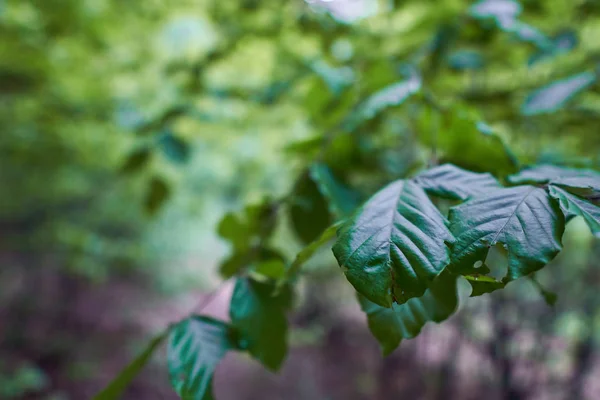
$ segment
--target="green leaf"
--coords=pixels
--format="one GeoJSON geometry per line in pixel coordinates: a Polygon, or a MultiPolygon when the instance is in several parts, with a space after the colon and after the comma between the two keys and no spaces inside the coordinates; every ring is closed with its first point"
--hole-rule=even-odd
{"type": "Polygon", "coordinates": [[[286,280],[292,279],[297,275],[304,263],[305,263],[313,256],[316,251],[336,236],[337,229],[341,226],[342,222],[339,222],[324,230],[321,236],[307,246],[297,254],[293,262],[287,270],[285,276],[286,280]]]}
{"type": "Polygon", "coordinates": [[[164,204],[168,199],[170,195],[170,190],[166,182],[162,178],[158,177],[153,177],[150,182],[147,190],[145,202],[145,206],[146,212],[150,215],[154,215],[164,204]]]}
{"type": "Polygon", "coordinates": [[[506,284],[504,282],[498,281],[492,277],[483,275],[466,275],[465,278],[470,284],[472,288],[472,293],[471,291],[470,297],[480,296],[484,294],[491,293],[497,290],[504,288],[506,284]]]}
{"type": "Polygon", "coordinates": [[[491,189],[500,187],[498,182],[490,173],[476,173],[462,169],[450,164],[444,164],[444,165],[433,168],[417,176],[414,180],[421,187],[429,194],[445,198],[460,200],[465,200],[471,197],[487,193],[491,189]]]}
{"type": "Polygon", "coordinates": [[[330,213],[338,218],[346,216],[350,214],[357,208],[360,203],[360,195],[346,186],[336,177],[328,166],[321,163],[313,165],[310,169],[310,176],[317,185],[321,193],[327,200],[330,213]]]}
{"type": "Polygon", "coordinates": [[[291,205],[289,209],[292,225],[296,234],[303,243],[309,243],[316,239],[332,222],[327,201],[312,178],[307,171],[298,181],[294,193],[294,197],[291,205]]]}
{"type": "Polygon", "coordinates": [[[214,398],[212,391],[212,379],[215,369],[228,350],[235,348],[234,333],[230,325],[206,316],[195,316],[182,321],[173,327],[169,336],[168,351],[168,364],[171,383],[173,387],[182,399],[210,400],[214,398]]]}
{"type": "Polygon", "coordinates": [[[412,181],[399,180],[388,185],[377,193],[348,221],[344,223],[338,232],[338,238],[333,248],[334,255],[347,278],[357,291],[371,301],[384,307],[391,307],[393,300],[400,304],[410,298],[422,296],[429,284],[450,262],[448,244],[454,240],[446,225],[446,220],[431,202],[422,188],[412,181]]]}
{"type": "Polygon", "coordinates": [[[240,347],[247,350],[254,357],[270,370],[275,371],[279,369],[287,354],[287,323],[285,312],[291,305],[291,291],[287,290],[276,292],[276,286],[271,283],[259,282],[249,278],[239,278],[236,282],[230,306],[230,317],[240,336],[240,347]]]}
{"type": "Polygon", "coordinates": [[[248,205],[241,213],[233,212],[226,214],[221,220],[217,228],[217,232],[220,237],[229,241],[236,251],[248,250],[262,238],[268,237],[272,232],[275,226],[274,218],[272,218],[273,208],[272,204],[267,201],[256,204],[248,205]]]}
{"type": "Polygon", "coordinates": [[[148,362],[155,351],[162,343],[167,336],[169,332],[165,331],[157,336],[147,345],[146,349],[135,358],[130,364],[126,366],[110,384],[94,397],[94,400],[111,400],[120,399],[127,388],[143,368],[148,362]]]}
{"type": "Polygon", "coordinates": [[[591,72],[586,72],[555,82],[532,93],[527,97],[521,108],[522,115],[532,115],[553,112],[563,107],[566,102],[578,93],[592,85],[596,79],[596,75],[591,72]]]}
{"type": "Polygon", "coordinates": [[[563,211],[566,218],[570,215],[577,215],[583,217],[592,232],[595,236],[600,238],[600,207],[597,206],[585,200],[585,199],[554,185],[549,185],[549,191],[551,196],[560,202],[560,207],[563,211]]]}
{"type": "Polygon", "coordinates": [[[259,262],[255,265],[252,271],[262,276],[273,279],[281,279],[284,275],[286,271],[286,267],[285,263],[281,260],[275,259],[271,259],[265,261],[259,262]]]}
{"type": "Polygon", "coordinates": [[[556,256],[561,249],[561,238],[564,230],[565,220],[557,204],[548,195],[544,189],[531,186],[517,186],[517,187],[497,189],[483,196],[477,197],[450,210],[450,228],[456,239],[452,254],[453,268],[458,272],[472,271],[473,266],[478,260],[484,263],[490,248],[501,242],[508,251],[509,263],[505,282],[527,275],[543,267],[556,256]]]}
{"type": "Polygon", "coordinates": [[[131,152],[122,166],[120,172],[123,174],[128,174],[136,172],[140,170],[147,165],[151,157],[152,151],[147,147],[142,147],[131,152]]]}
{"type": "Polygon", "coordinates": [[[416,337],[427,322],[442,322],[455,312],[458,304],[458,299],[456,285],[456,277],[445,270],[434,280],[430,287],[421,297],[413,298],[402,304],[392,304],[392,308],[386,308],[372,302],[358,293],[358,298],[362,309],[367,315],[369,329],[379,342],[385,355],[389,354],[400,345],[401,340],[416,337]]]}
{"type": "Polygon", "coordinates": [[[170,160],[177,163],[183,163],[187,162],[190,157],[190,148],[187,142],[169,132],[165,132],[159,136],[158,140],[158,144],[164,155],[170,160]]]}
{"type": "Polygon", "coordinates": [[[370,96],[359,108],[357,114],[357,118],[362,121],[372,119],[382,111],[388,107],[397,106],[401,104],[413,94],[417,93],[421,87],[421,79],[415,72],[409,79],[393,84],[382,89],[370,96]]]}
{"type": "Polygon", "coordinates": [[[222,262],[219,268],[219,272],[223,278],[227,279],[241,272],[243,269],[251,267],[257,268],[257,265],[264,263],[277,263],[284,264],[285,259],[281,253],[273,249],[266,247],[261,247],[259,248],[253,248],[235,251],[233,254],[222,262]]]}
{"type": "Polygon", "coordinates": [[[537,183],[548,183],[551,181],[559,181],[565,178],[588,178],[600,180],[600,174],[599,172],[587,169],[580,169],[564,167],[548,164],[543,164],[530,167],[508,177],[507,180],[512,184],[537,183]]]}

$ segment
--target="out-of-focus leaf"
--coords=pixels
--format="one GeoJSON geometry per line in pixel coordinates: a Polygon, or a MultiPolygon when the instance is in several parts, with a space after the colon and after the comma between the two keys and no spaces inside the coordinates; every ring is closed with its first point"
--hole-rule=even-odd
{"type": "Polygon", "coordinates": [[[212,318],[203,316],[194,316],[179,323],[173,327],[169,336],[168,353],[168,365],[171,384],[182,399],[214,400],[212,390],[212,377],[215,369],[228,350],[235,348],[235,335],[230,325],[212,318]]]}
{"type": "Polygon", "coordinates": [[[162,343],[167,336],[169,332],[165,331],[154,338],[147,346],[144,351],[137,356],[130,364],[125,367],[113,381],[104,389],[94,397],[94,400],[113,400],[121,398],[127,388],[143,368],[148,362],[155,351],[162,343]]]}
{"type": "Polygon", "coordinates": [[[549,191],[551,196],[560,202],[560,206],[567,218],[570,215],[577,215],[583,217],[592,232],[595,236],[600,238],[600,207],[597,206],[585,200],[585,199],[554,185],[549,185],[549,191]]]}
{"type": "Polygon", "coordinates": [[[521,108],[521,113],[528,116],[553,112],[563,107],[567,101],[580,92],[593,84],[596,80],[596,75],[591,72],[586,72],[555,82],[532,93],[527,97],[521,108]]]}
{"type": "Polygon", "coordinates": [[[517,1],[511,0],[481,0],[471,6],[470,11],[469,9],[471,15],[477,18],[493,18],[497,20],[513,20],[521,13],[522,9],[521,5],[517,1]]]}
{"type": "Polygon", "coordinates": [[[263,261],[256,263],[253,269],[253,272],[265,277],[276,280],[280,279],[284,276],[286,269],[286,265],[282,260],[274,259],[263,261]]]}
{"type": "Polygon", "coordinates": [[[429,285],[450,262],[450,251],[447,245],[454,240],[446,225],[446,220],[429,199],[423,189],[412,181],[399,180],[388,185],[373,196],[351,219],[344,223],[338,232],[338,238],[333,248],[334,255],[347,278],[357,291],[371,301],[385,307],[391,307],[393,302],[402,303],[411,298],[422,296],[429,285]]]}
{"type": "Polygon", "coordinates": [[[497,290],[501,289],[505,287],[505,283],[497,280],[492,277],[487,276],[483,275],[466,275],[465,278],[468,281],[472,288],[472,293],[471,291],[470,297],[480,296],[484,294],[491,293],[497,290]]]}
{"type": "Polygon", "coordinates": [[[346,216],[350,214],[357,208],[360,203],[360,195],[346,186],[336,177],[328,166],[321,163],[313,165],[310,169],[310,175],[322,194],[327,200],[330,212],[338,218],[346,216]]]}
{"type": "Polygon", "coordinates": [[[129,174],[138,171],[148,164],[149,159],[150,160],[152,152],[148,147],[143,147],[138,149],[137,149],[130,153],[121,168],[121,173],[125,174],[129,174]]]}
{"type": "Polygon", "coordinates": [[[534,285],[541,295],[546,303],[550,306],[554,306],[557,302],[558,298],[557,294],[550,291],[543,287],[539,282],[534,276],[530,276],[530,280],[534,285]]]}
{"type": "Polygon", "coordinates": [[[393,84],[377,92],[369,97],[359,108],[357,114],[358,120],[368,120],[373,118],[382,111],[388,107],[397,106],[401,104],[409,97],[420,90],[421,86],[421,78],[415,73],[411,77],[406,80],[393,84]]]}
{"type": "Polygon", "coordinates": [[[551,181],[559,181],[564,178],[574,178],[579,179],[583,178],[596,179],[600,179],[600,172],[594,171],[595,170],[570,168],[547,164],[538,165],[530,167],[508,177],[507,180],[512,184],[537,183],[547,183],[551,181]]]}
{"type": "Polygon", "coordinates": [[[276,223],[272,217],[273,207],[270,202],[266,201],[260,203],[246,206],[242,212],[232,212],[225,215],[220,222],[217,229],[219,236],[229,241],[237,252],[242,252],[257,244],[260,239],[267,237],[271,234],[276,223]]]}
{"type": "Polygon", "coordinates": [[[504,31],[513,35],[517,38],[522,41],[531,43],[535,45],[539,48],[546,51],[551,51],[552,47],[552,41],[545,35],[537,29],[521,21],[514,19],[502,19],[498,21],[499,27],[504,31]]]}
{"type": "Polygon", "coordinates": [[[303,264],[309,260],[313,256],[316,251],[328,242],[335,237],[337,230],[342,223],[341,221],[328,228],[314,241],[307,246],[297,254],[295,259],[286,272],[286,280],[294,278],[298,273],[303,264]]]}
{"type": "Polygon", "coordinates": [[[169,132],[165,132],[159,136],[158,140],[158,144],[164,155],[170,160],[177,163],[185,163],[189,158],[191,153],[189,144],[182,139],[169,132]]]}
{"type": "Polygon", "coordinates": [[[279,369],[287,354],[287,323],[285,312],[290,305],[290,291],[276,291],[276,285],[269,283],[258,282],[250,278],[238,278],[233,293],[230,308],[230,316],[232,323],[238,331],[240,336],[240,347],[246,350],[266,367],[271,370],[275,371],[279,369]]]}
{"type": "Polygon", "coordinates": [[[358,299],[362,309],[367,315],[369,328],[380,344],[384,355],[388,355],[397,348],[402,340],[416,337],[427,322],[442,322],[455,312],[458,304],[456,277],[446,270],[439,275],[421,297],[413,298],[402,304],[393,303],[390,308],[386,308],[370,301],[358,293],[358,299]]]}
{"type": "Polygon", "coordinates": [[[529,60],[529,65],[533,65],[541,61],[552,57],[557,55],[566,53],[574,48],[578,45],[578,39],[576,31],[572,30],[569,30],[562,32],[552,38],[552,47],[545,51],[541,51],[538,53],[533,55],[529,60]]]}
{"type": "Polygon", "coordinates": [[[462,169],[450,164],[446,164],[428,170],[416,177],[414,181],[428,193],[436,196],[458,200],[465,200],[471,197],[487,193],[492,189],[500,187],[498,182],[490,173],[476,173],[462,169]]]}
{"type": "Polygon", "coordinates": [[[505,281],[513,280],[539,270],[554,258],[562,248],[561,240],[564,229],[565,219],[556,202],[550,198],[544,189],[531,186],[517,186],[517,187],[492,190],[486,195],[476,197],[450,210],[450,228],[456,239],[453,249],[452,260],[452,267],[455,272],[471,271],[477,261],[485,262],[489,250],[498,243],[502,243],[509,253],[509,264],[505,281]]]}
{"type": "Polygon", "coordinates": [[[483,56],[479,52],[471,50],[461,50],[450,54],[448,58],[448,63],[450,67],[456,70],[468,70],[479,69],[483,67],[484,63],[483,56]]]}
{"type": "Polygon", "coordinates": [[[223,278],[227,279],[241,272],[243,269],[252,267],[256,268],[257,264],[274,262],[277,263],[284,263],[285,260],[282,254],[277,251],[261,245],[259,248],[251,248],[240,250],[236,250],[226,259],[222,262],[219,268],[219,272],[223,278]]]}
{"type": "Polygon", "coordinates": [[[168,199],[170,195],[170,190],[168,185],[162,178],[158,177],[153,177],[150,181],[146,194],[145,205],[146,212],[150,215],[154,215],[164,204],[168,199]]]}
{"type": "Polygon", "coordinates": [[[329,212],[329,207],[328,203],[309,173],[305,173],[299,180],[294,191],[294,196],[289,209],[292,225],[297,236],[305,243],[309,243],[316,239],[332,222],[332,219],[329,212]]]}

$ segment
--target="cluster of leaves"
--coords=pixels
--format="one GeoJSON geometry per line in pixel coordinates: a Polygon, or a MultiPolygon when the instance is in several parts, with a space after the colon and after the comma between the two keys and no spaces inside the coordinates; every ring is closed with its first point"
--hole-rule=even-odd
{"type": "MultiPolygon", "coordinates": [[[[548,84],[516,79],[520,89],[534,85],[516,109],[513,104],[514,82],[478,86],[457,84],[456,71],[472,73],[497,56],[483,51],[490,42],[496,43],[495,53],[514,48],[513,39],[534,50],[527,67],[558,59],[576,45],[551,37],[521,20],[522,6],[511,0],[482,0],[468,8],[442,7],[427,14],[424,31],[414,27],[405,37],[415,38],[395,47],[375,60],[367,58],[351,64],[356,84],[345,80],[345,64],[329,55],[309,63],[302,54],[287,51],[282,66],[311,64],[298,84],[295,73],[257,93],[233,90],[229,95],[245,97],[271,108],[276,101],[300,101],[311,128],[318,134],[287,146],[287,154],[303,164],[289,195],[246,207],[243,212],[227,214],[218,226],[218,234],[231,244],[232,253],[221,266],[222,277],[236,281],[227,322],[196,314],[170,327],[97,398],[106,399],[117,396],[162,340],[168,339],[168,360],[172,385],[183,398],[212,398],[211,383],[215,367],[228,350],[247,352],[272,371],[280,367],[286,355],[287,314],[292,310],[294,286],[304,263],[321,247],[337,237],[332,250],[342,270],[356,291],[370,328],[387,355],[403,340],[417,336],[427,321],[442,322],[458,308],[457,279],[465,279],[473,286],[472,297],[498,290],[517,278],[531,277],[558,254],[566,221],[577,215],[583,217],[595,235],[600,236],[600,176],[596,171],[549,165],[521,168],[539,159],[508,143],[507,136],[484,122],[483,118],[506,123],[512,134],[538,115],[547,115],[565,109],[576,95],[593,88],[597,74],[589,70],[588,58],[565,69],[575,74],[548,84]],[[307,246],[291,261],[271,245],[275,228],[281,220],[289,220],[300,242],[307,246]],[[507,274],[499,280],[491,276],[486,260],[491,249],[499,245],[508,256],[507,274]],[[512,39],[508,44],[497,36],[505,33],[512,39]],[[465,44],[479,49],[465,53],[465,44]],[[482,110],[473,106],[486,102],[482,110]],[[427,169],[423,165],[440,165],[427,169]],[[389,61],[401,58],[406,62],[389,61]]],[[[365,31],[335,22],[327,14],[301,14],[298,24],[301,33],[317,32],[326,46],[349,42],[357,52],[374,46],[380,38],[377,31],[365,31]]],[[[261,9],[251,1],[251,10],[261,9]]]]}

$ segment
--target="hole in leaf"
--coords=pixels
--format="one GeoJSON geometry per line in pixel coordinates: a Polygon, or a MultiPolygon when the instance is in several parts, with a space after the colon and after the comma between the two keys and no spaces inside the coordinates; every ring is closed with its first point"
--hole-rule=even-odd
{"type": "Polygon", "coordinates": [[[476,261],[473,265],[474,268],[476,269],[480,268],[483,264],[483,261],[479,260],[480,261],[476,261]]]}

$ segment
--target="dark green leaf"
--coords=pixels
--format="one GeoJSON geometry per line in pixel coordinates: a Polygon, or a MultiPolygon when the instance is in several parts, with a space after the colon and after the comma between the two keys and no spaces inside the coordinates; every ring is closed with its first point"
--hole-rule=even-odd
{"type": "Polygon", "coordinates": [[[363,310],[367,315],[369,329],[379,342],[385,355],[389,354],[396,349],[402,340],[416,337],[427,322],[440,322],[446,319],[455,312],[458,302],[456,283],[456,277],[445,270],[437,277],[421,297],[410,299],[403,304],[392,304],[392,308],[385,308],[368,300],[358,293],[358,298],[363,310]]]}
{"type": "Polygon", "coordinates": [[[148,214],[153,215],[162,207],[170,195],[170,190],[166,182],[161,178],[157,177],[153,177],[149,183],[146,195],[145,204],[145,209],[148,214]]]}
{"type": "Polygon", "coordinates": [[[483,275],[466,275],[465,277],[472,287],[472,291],[470,297],[480,296],[484,294],[491,293],[497,290],[501,289],[505,287],[505,283],[497,280],[492,277],[487,276],[483,275]]]}
{"type": "Polygon", "coordinates": [[[333,248],[334,255],[349,281],[357,291],[368,299],[384,307],[391,307],[393,301],[401,303],[410,298],[422,296],[429,284],[450,262],[448,244],[454,240],[446,225],[446,220],[429,199],[423,189],[413,182],[400,180],[385,187],[371,198],[352,219],[342,225],[338,233],[338,238],[333,248]]]}
{"type": "Polygon", "coordinates": [[[592,170],[571,168],[547,164],[542,164],[528,168],[508,177],[507,180],[513,184],[536,183],[547,183],[551,181],[559,181],[565,178],[583,178],[600,179],[600,173],[592,170]]]}
{"type": "Polygon", "coordinates": [[[431,195],[458,200],[465,200],[471,197],[489,192],[489,190],[500,187],[498,182],[490,173],[476,173],[462,169],[450,164],[446,164],[431,169],[419,175],[415,178],[415,182],[431,195]]]}
{"type": "Polygon", "coordinates": [[[228,350],[235,348],[232,328],[227,324],[209,317],[201,316],[195,316],[182,321],[173,327],[169,336],[168,355],[168,362],[170,378],[173,387],[182,399],[213,400],[212,388],[212,377],[215,369],[228,350]]]}
{"type": "Polygon", "coordinates": [[[253,248],[235,251],[233,254],[222,262],[219,269],[221,276],[226,279],[231,277],[241,272],[243,269],[263,263],[269,263],[273,262],[278,263],[284,263],[285,261],[284,257],[277,251],[269,248],[261,247],[259,249],[253,248]]]}
{"type": "Polygon", "coordinates": [[[526,99],[521,108],[521,112],[525,115],[532,115],[553,112],[563,107],[566,102],[578,93],[592,85],[596,79],[596,75],[591,72],[586,72],[555,82],[530,94],[526,99]]]}
{"type": "Polygon", "coordinates": [[[158,140],[158,144],[164,155],[170,160],[174,162],[181,163],[185,163],[189,159],[191,151],[189,146],[187,142],[169,132],[167,132],[160,135],[158,140]]]}
{"type": "Polygon", "coordinates": [[[239,278],[236,282],[230,306],[230,316],[232,323],[238,331],[240,336],[240,347],[249,351],[249,353],[269,369],[274,371],[279,369],[286,356],[287,350],[287,323],[285,312],[290,306],[290,290],[278,291],[276,294],[276,286],[271,283],[258,282],[249,278],[239,278]]]}
{"type": "Polygon", "coordinates": [[[134,151],[129,155],[124,163],[121,168],[121,173],[126,174],[136,172],[143,168],[147,164],[150,159],[152,153],[150,149],[146,147],[142,147],[134,151]]]}
{"type": "Polygon", "coordinates": [[[560,202],[560,206],[566,217],[570,215],[577,215],[583,217],[592,232],[596,237],[600,237],[600,207],[597,206],[585,200],[585,199],[554,185],[549,185],[549,191],[551,196],[560,202]]]}
{"type": "Polygon", "coordinates": [[[477,197],[450,210],[451,231],[456,237],[452,258],[455,271],[471,271],[474,264],[478,261],[485,262],[490,248],[501,242],[507,250],[509,255],[508,273],[505,280],[509,281],[529,274],[543,267],[556,256],[561,249],[561,239],[564,229],[565,220],[557,204],[548,195],[544,189],[531,186],[520,186],[493,190],[486,195],[477,197]]]}
{"type": "Polygon", "coordinates": [[[312,178],[309,173],[305,173],[299,180],[296,186],[292,203],[289,209],[292,225],[298,237],[305,243],[309,243],[316,239],[332,222],[327,201],[312,178]]]}
{"type": "Polygon", "coordinates": [[[311,177],[318,187],[323,196],[327,199],[330,212],[338,218],[346,216],[350,214],[357,208],[360,203],[360,195],[343,184],[333,173],[327,165],[318,163],[312,166],[310,170],[311,177]]]}
{"type": "Polygon", "coordinates": [[[154,352],[162,343],[167,336],[169,332],[165,331],[153,339],[142,353],[137,356],[130,364],[126,366],[112,382],[104,389],[94,397],[94,400],[113,400],[120,399],[127,388],[147,363],[150,359],[154,352]]]}

